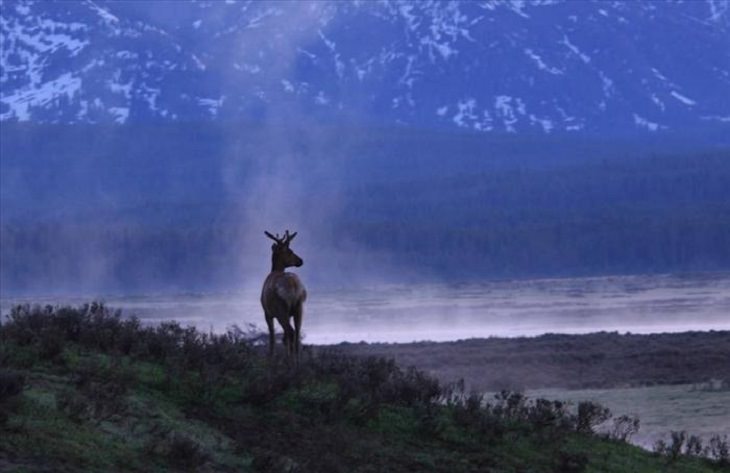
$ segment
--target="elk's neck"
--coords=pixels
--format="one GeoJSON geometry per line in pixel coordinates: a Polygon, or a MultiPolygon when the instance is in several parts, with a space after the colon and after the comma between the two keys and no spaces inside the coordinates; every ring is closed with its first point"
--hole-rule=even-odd
{"type": "Polygon", "coordinates": [[[277,260],[277,259],[272,257],[272,267],[271,272],[274,273],[281,273],[285,271],[286,266],[282,263],[278,261],[277,260]]]}

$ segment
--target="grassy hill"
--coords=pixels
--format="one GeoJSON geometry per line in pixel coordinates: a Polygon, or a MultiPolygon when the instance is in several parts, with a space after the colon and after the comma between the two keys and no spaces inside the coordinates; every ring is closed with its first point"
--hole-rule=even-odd
{"type": "Polygon", "coordinates": [[[616,422],[611,436],[594,435],[593,427],[608,415],[605,409],[590,403],[572,406],[550,400],[530,400],[517,393],[504,392],[490,400],[465,392],[462,383],[445,385],[415,369],[402,369],[386,358],[358,358],[331,351],[304,352],[298,365],[279,356],[269,360],[257,334],[233,330],[217,336],[168,322],[151,328],[93,303],[78,308],[16,307],[0,329],[0,470],[6,472],[146,471],[394,472],[427,471],[460,472],[705,472],[728,471],[720,444],[708,446],[705,459],[696,450],[668,445],[663,455],[649,453],[623,441],[633,432],[630,423],[616,422]]]}

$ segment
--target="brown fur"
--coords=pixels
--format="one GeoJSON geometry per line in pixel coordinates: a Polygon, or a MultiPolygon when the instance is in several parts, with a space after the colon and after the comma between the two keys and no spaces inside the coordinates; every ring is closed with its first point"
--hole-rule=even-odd
{"type": "Polygon", "coordinates": [[[290,235],[288,229],[282,239],[265,231],[267,236],[276,242],[272,247],[272,268],[263,285],[261,297],[261,301],[269,331],[269,353],[274,354],[275,337],[274,318],[278,321],[284,332],[284,344],[289,355],[293,354],[298,356],[300,348],[300,335],[303,312],[303,304],[306,300],[307,294],[303,284],[296,274],[284,270],[293,266],[300,267],[304,261],[289,248],[290,241],[296,236],[296,232],[290,235]],[[290,323],[290,318],[294,318],[294,328],[290,323]]]}

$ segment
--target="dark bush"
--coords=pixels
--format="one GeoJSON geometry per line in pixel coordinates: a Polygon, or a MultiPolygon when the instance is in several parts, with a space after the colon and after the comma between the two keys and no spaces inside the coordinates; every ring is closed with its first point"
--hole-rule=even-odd
{"type": "Polygon", "coordinates": [[[253,344],[246,337],[256,337],[256,334],[243,332],[236,327],[231,328],[227,334],[217,335],[201,333],[192,327],[183,328],[176,322],[165,322],[155,327],[143,327],[137,318],[123,318],[120,311],[111,310],[101,303],[91,303],[75,308],[63,307],[19,305],[12,308],[7,322],[0,327],[0,337],[23,346],[35,343],[39,345],[41,356],[48,359],[57,356],[62,350],[65,343],[76,343],[85,348],[106,353],[115,353],[155,361],[173,360],[190,368],[199,368],[202,363],[226,363],[236,367],[242,367],[245,357],[251,355],[254,349],[253,344]]]}
{"type": "Polygon", "coordinates": [[[686,431],[671,431],[671,440],[669,444],[667,453],[671,461],[676,461],[683,452],[683,448],[688,437],[686,431]]]}
{"type": "Polygon", "coordinates": [[[323,351],[313,355],[308,355],[292,373],[288,373],[285,367],[278,366],[278,370],[286,375],[290,382],[299,385],[305,380],[314,378],[335,383],[338,388],[338,404],[343,407],[352,399],[359,399],[365,403],[365,410],[373,414],[379,405],[385,403],[408,407],[420,406],[434,402],[441,398],[442,392],[438,381],[413,368],[404,370],[397,366],[393,360],[372,357],[368,358],[356,358],[329,351],[323,351]]]}
{"type": "MultiPolygon", "coordinates": [[[[303,470],[302,469],[299,464],[282,452],[283,453],[278,454],[266,451],[255,455],[252,465],[254,471],[265,473],[297,473],[303,470]]],[[[337,469],[333,469],[330,471],[338,471],[337,469]]]]}
{"type": "Polygon", "coordinates": [[[525,418],[527,413],[527,397],[523,394],[518,392],[502,391],[495,395],[496,403],[493,407],[493,412],[499,417],[514,420],[520,420],[525,418]]]}
{"type": "Polygon", "coordinates": [[[713,435],[710,439],[706,448],[707,456],[715,461],[722,466],[730,466],[730,445],[727,436],[713,435]]]}
{"type": "Polygon", "coordinates": [[[612,427],[609,433],[609,438],[624,442],[628,442],[632,436],[638,432],[640,427],[640,420],[636,417],[625,415],[614,418],[612,427]]]}
{"type": "Polygon", "coordinates": [[[559,451],[553,471],[556,473],[582,473],[587,471],[589,461],[587,455],[580,453],[574,453],[562,451],[559,451]]]}
{"type": "Polygon", "coordinates": [[[497,416],[493,411],[493,407],[485,402],[483,394],[473,392],[468,395],[464,393],[464,387],[462,382],[456,384],[456,392],[453,391],[454,385],[445,387],[447,403],[451,408],[456,424],[467,428],[472,429],[489,438],[500,438],[505,430],[503,419],[497,416]]]}
{"type": "Polygon", "coordinates": [[[689,456],[701,456],[703,453],[703,447],[702,440],[698,436],[694,435],[689,435],[686,441],[685,450],[685,454],[689,456]]]}
{"type": "Polygon", "coordinates": [[[551,401],[543,399],[537,399],[528,407],[527,418],[531,424],[541,429],[550,427],[559,428],[566,430],[572,427],[572,420],[567,409],[567,404],[561,401],[551,401]]]}
{"type": "Polygon", "coordinates": [[[669,462],[676,462],[682,455],[698,457],[701,456],[706,458],[721,467],[730,466],[730,444],[728,443],[727,436],[713,435],[704,447],[702,441],[697,435],[689,435],[684,431],[672,431],[670,434],[670,439],[669,443],[662,439],[658,440],[654,446],[654,452],[667,458],[669,462]]]}
{"type": "Polygon", "coordinates": [[[578,404],[578,410],[576,422],[576,430],[581,433],[592,434],[594,431],[595,427],[607,421],[611,416],[610,410],[607,408],[597,403],[590,401],[583,401],[578,404]]]}
{"type": "Polygon", "coordinates": [[[676,462],[685,450],[685,444],[687,440],[687,435],[686,431],[671,431],[670,436],[670,441],[668,442],[662,439],[659,440],[655,443],[654,448],[655,453],[665,456],[671,462],[676,462]]]}
{"type": "Polygon", "coordinates": [[[21,393],[25,384],[25,376],[21,373],[9,370],[0,369],[0,403],[1,403],[21,393]]]}
{"type": "Polygon", "coordinates": [[[63,350],[65,345],[65,338],[63,333],[57,327],[47,327],[38,333],[38,340],[39,356],[45,360],[56,360],[63,350]]]}
{"type": "Polygon", "coordinates": [[[63,391],[57,396],[56,403],[59,410],[67,415],[73,422],[80,423],[86,420],[90,417],[90,408],[88,399],[80,394],[73,391],[63,391]]]}
{"type": "Polygon", "coordinates": [[[210,456],[196,441],[184,435],[174,432],[169,440],[169,445],[167,454],[167,458],[170,463],[178,468],[190,471],[196,471],[198,468],[209,460],[210,456]]]}

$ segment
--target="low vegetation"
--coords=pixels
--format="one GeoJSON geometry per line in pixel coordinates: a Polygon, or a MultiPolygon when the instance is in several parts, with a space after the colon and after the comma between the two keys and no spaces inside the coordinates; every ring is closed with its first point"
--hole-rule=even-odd
{"type": "Polygon", "coordinates": [[[706,442],[703,443],[702,439],[695,435],[691,435],[684,431],[672,431],[668,442],[664,440],[658,440],[654,446],[654,451],[658,454],[667,458],[670,462],[674,462],[683,456],[688,457],[700,457],[713,459],[718,466],[725,467],[730,467],[730,444],[726,436],[714,435],[706,442]]]}
{"type": "Polygon", "coordinates": [[[638,420],[618,418],[609,434],[595,434],[595,426],[611,417],[609,411],[591,402],[574,406],[563,402],[529,398],[506,390],[489,399],[467,391],[462,383],[444,384],[414,368],[404,369],[388,358],[352,356],[329,350],[305,350],[298,364],[281,355],[268,359],[259,334],[234,328],[217,336],[171,322],[149,327],[96,303],[74,308],[17,306],[0,328],[0,470],[11,472],[163,471],[372,472],[381,471],[506,472],[716,472],[727,467],[727,440],[700,447],[688,438],[652,453],[624,443],[638,428],[638,420]]]}

